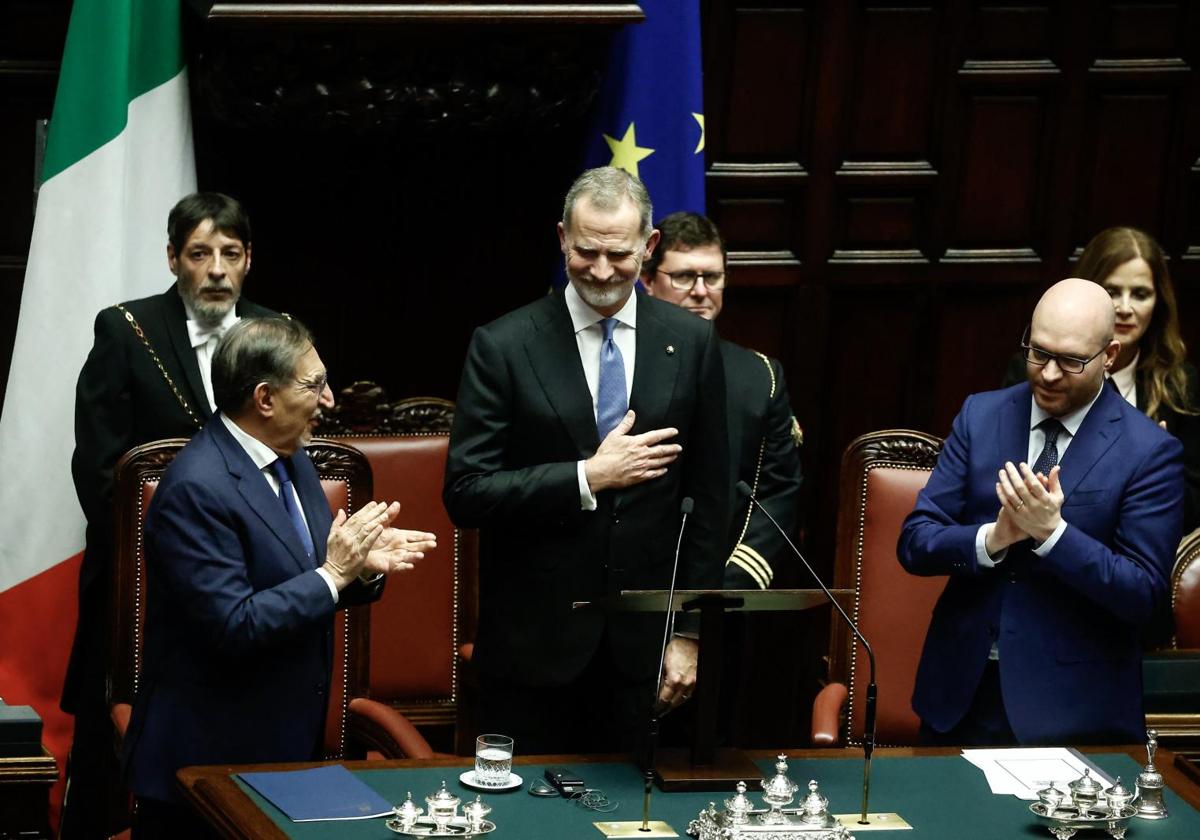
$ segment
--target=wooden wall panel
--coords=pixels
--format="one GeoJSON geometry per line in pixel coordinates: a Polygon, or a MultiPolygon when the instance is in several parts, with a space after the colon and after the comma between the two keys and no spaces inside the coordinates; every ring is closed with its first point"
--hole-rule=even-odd
{"type": "MultiPolygon", "coordinates": [[[[720,326],[725,335],[783,360],[795,411],[805,430],[804,547],[820,571],[829,572],[836,524],[837,472],[843,446],[857,435],[890,425],[944,434],[966,394],[995,385],[1041,289],[1073,270],[1072,255],[1103,225],[1132,221],[1157,234],[1169,253],[1188,342],[1200,337],[1200,3],[1091,0],[702,0],[709,211],[730,239],[731,284],[720,326]]],[[[480,144],[423,142],[406,135],[316,139],[282,131],[229,132],[206,108],[198,108],[195,127],[201,185],[242,196],[256,220],[256,259],[247,294],[315,322],[326,360],[338,378],[373,377],[395,394],[452,395],[473,326],[539,294],[559,261],[554,233],[558,201],[575,173],[578,124],[480,144]]],[[[0,364],[5,372],[28,239],[29,120],[48,113],[69,0],[12,0],[0,28],[0,272],[0,364]]],[[[779,733],[805,732],[806,703],[789,698],[750,717],[746,743],[777,744],[779,733]]],[[[785,682],[812,676],[825,643],[817,620],[785,682]]]]}

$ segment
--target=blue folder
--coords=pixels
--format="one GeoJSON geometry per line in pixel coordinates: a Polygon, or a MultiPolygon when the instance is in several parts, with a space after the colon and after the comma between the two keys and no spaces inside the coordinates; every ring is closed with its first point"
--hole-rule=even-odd
{"type": "Polygon", "coordinates": [[[341,765],[330,765],[306,770],[240,773],[239,777],[294,822],[366,819],[391,815],[394,807],[371,788],[341,765]]]}

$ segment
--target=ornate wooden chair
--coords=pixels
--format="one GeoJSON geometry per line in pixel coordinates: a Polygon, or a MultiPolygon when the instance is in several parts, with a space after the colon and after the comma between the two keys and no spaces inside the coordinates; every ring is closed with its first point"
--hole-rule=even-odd
{"type": "Polygon", "coordinates": [[[477,609],[477,557],[475,532],[455,529],[442,503],[442,489],[454,403],[434,397],[415,397],[389,403],[380,386],[361,381],[341,391],[337,406],[327,414],[320,433],[359,448],[371,463],[376,497],[381,500],[398,500],[402,503],[399,525],[436,533],[439,545],[416,568],[391,584],[373,610],[369,696],[402,712],[413,723],[428,730],[448,728],[460,754],[472,752],[474,735],[469,703],[463,703],[463,691],[475,633],[477,609]]]}
{"type": "MultiPolygon", "coordinates": [[[[917,577],[906,572],[896,559],[896,546],[902,522],[913,507],[934,466],[942,442],[939,438],[915,431],[893,430],[865,434],[850,443],[842,458],[834,588],[854,589],[852,617],[875,650],[878,667],[877,743],[881,746],[915,744],[920,722],[910,708],[916,669],[934,603],[944,586],[944,579],[917,577]]],[[[819,745],[859,744],[864,723],[865,687],[868,680],[866,654],[835,613],[831,617],[829,682],[815,698],[812,722],[812,742],[819,745]]]]}
{"type": "MultiPolygon", "coordinates": [[[[116,544],[112,584],[110,656],[108,678],[108,700],[118,743],[124,736],[141,674],[147,587],[143,539],[144,514],[163,474],[179,450],[188,442],[182,438],[149,443],[129,451],[118,464],[115,472],[116,544]]],[[[370,606],[337,611],[334,646],[334,667],[324,746],[326,758],[339,758],[361,754],[366,746],[382,750],[387,757],[430,757],[434,752],[410,723],[390,707],[365,699],[369,682],[370,606]]],[[[332,441],[316,439],[306,449],[317,470],[332,509],[354,510],[372,498],[372,477],[367,459],[354,448],[332,441]]]]}
{"type": "Polygon", "coordinates": [[[1174,749],[1197,750],[1200,746],[1200,528],[1184,537],[1178,549],[1171,580],[1171,597],[1174,625],[1174,634],[1168,648],[1149,652],[1145,656],[1143,667],[1147,709],[1147,727],[1157,729],[1161,739],[1174,749]]]}

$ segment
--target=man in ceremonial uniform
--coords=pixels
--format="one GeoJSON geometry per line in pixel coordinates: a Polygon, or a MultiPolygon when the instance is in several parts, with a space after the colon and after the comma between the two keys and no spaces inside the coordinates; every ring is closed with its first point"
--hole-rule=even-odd
{"type": "Polygon", "coordinates": [[[204,834],[193,811],[180,803],[175,774],[184,765],[308,761],[319,756],[332,672],[334,610],[379,599],[385,575],[407,569],[433,545],[432,534],[388,528],[400,505],[369,502],[349,518],[343,510],[333,517],[315,468],[304,451],[323,409],[334,406],[326,370],[306,328],[289,318],[242,319],[219,343],[212,367],[212,386],[219,411],[174,459],[149,505],[145,526],[148,591],[143,673],[124,743],[131,789],[138,801],[134,838],[185,838],[204,834]]]}
{"type": "Polygon", "coordinates": [[[1022,345],[1029,381],[1003,390],[973,395],[963,405],[928,482],[902,529],[898,547],[899,562],[913,574],[950,576],[933,612],[919,666],[913,698],[925,742],[950,744],[1129,743],[1144,739],[1140,638],[1170,607],[1168,584],[1182,525],[1183,495],[1182,445],[1105,384],[1104,373],[1118,354],[1112,303],[1102,286],[1077,278],[1055,283],[1040,300],[1022,345]]]}
{"type": "MultiPolygon", "coordinates": [[[[570,188],[558,232],[570,285],[476,330],[468,350],[450,440],[443,500],[456,525],[481,529],[479,630],[473,660],[481,675],[480,728],[512,735],[523,753],[589,751],[637,746],[654,696],[663,626],[662,616],[572,608],[573,601],[602,602],[625,590],[669,587],[683,498],[695,501],[682,544],[678,583],[681,588],[719,587],[729,491],[724,379],[713,326],[659,301],[632,293],[643,263],[658,242],[649,196],[640,181],[617,168],[587,170],[570,188]]],[[[675,706],[687,697],[694,682],[697,641],[677,635],[668,646],[659,701],[675,706]]]]}
{"type": "MultiPolygon", "coordinates": [[[[719,345],[725,373],[731,474],[730,488],[742,480],[788,534],[794,537],[802,476],[798,448],[801,443],[800,428],[792,412],[782,368],[778,360],[721,339],[719,345]]],[[[673,303],[714,322],[722,310],[727,280],[725,243],[715,225],[703,215],[681,211],[669,215],[659,222],[660,243],[643,267],[642,282],[650,296],[673,303]]],[[[791,554],[778,530],[750,500],[735,495],[725,568],[725,587],[731,589],[769,588],[780,556],[791,554]]]]}
{"type": "Polygon", "coordinates": [[[235,199],[216,193],[196,193],[181,199],[168,216],[167,266],[177,281],[161,294],[105,308],[95,319],[95,341],[78,378],[75,411],[76,446],[72,461],[74,485],[87,522],[86,546],[80,572],[77,626],[61,703],[63,710],[75,716],[75,735],[68,763],[68,784],[61,829],[63,839],[106,837],[106,788],[116,776],[111,727],[105,700],[106,627],[113,533],[112,486],[115,464],[127,450],[149,441],[193,435],[214,412],[210,374],[212,351],[221,334],[240,318],[275,314],[240,297],[251,260],[251,233],[248,215],[235,199]]]}

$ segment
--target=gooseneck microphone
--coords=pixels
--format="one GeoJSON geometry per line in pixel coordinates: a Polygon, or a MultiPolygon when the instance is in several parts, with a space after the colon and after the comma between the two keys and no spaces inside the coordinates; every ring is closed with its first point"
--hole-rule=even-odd
{"type": "Polygon", "coordinates": [[[744,481],[739,481],[736,486],[738,493],[747,498],[762,512],[777,530],[820,588],[830,600],[833,606],[854,635],[862,644],[867,653],[869,661],[869,683],[866,690],[865,715],[863,741],[865,763],[864,768],[862,809],[859,824],[868,825],[868,813],[870,768],[876,733],[876,704],[877,696],[875,656],[871,647],[857,626],[834,597],[795,545],[785,530],[756,498],[750,486],[744,481]]]}
{"type": "Polygon", "coordinates": [[[680,504],[681,520],[675,551],[664,626],[664,631],[660,654],[658,677],[654,683],[654,696],[652,701],[644,769],[644,793],[642,831],[649,831],[649,816],[654,774],[655,754],[659,732],[660,716],[658,710],[658,699],[665,661],[665,652],[668,645],[673,627],[675,612],[672,610],[683,537],[688,518],[693,511],[694,503],[692,497],[684,497],[680,504]]]}

